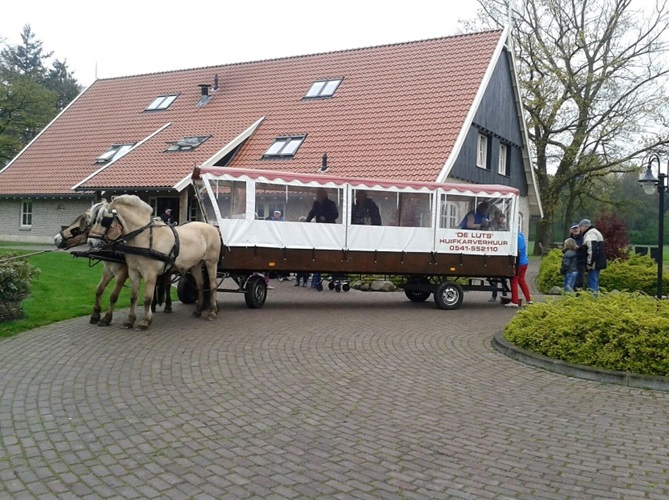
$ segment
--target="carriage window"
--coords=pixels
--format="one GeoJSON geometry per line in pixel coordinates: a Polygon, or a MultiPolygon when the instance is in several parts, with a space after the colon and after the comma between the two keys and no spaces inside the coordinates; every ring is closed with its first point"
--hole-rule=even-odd
{"type": "Polygon", "coordinates": [[[431,227],[432,223],[431,209],[432,205],[432,195],[428,193],[412,193],[377,190],[353,189],[353,202],[351,206],[351,225],[374,225],[412,227],[431,227]]]}
{"type": "Polygon", "coordinates": [[[440,225],[441,228],[464,228],[468,216],[476,211],[477,207],[482,207],[482,212],[476,216],[476,221],[481,221],[485,220],[487,225],[486,229],[504,231],[509,230],[509,226],[508,219],[511,213],[512,206],[510,198],[478,197],[446,194],[442,195],[440,225]],[[496,218],[496,214],[502,215],[496,218]]]}
{"type": "MultiPolygon", "coordinates": [[[[220,214],[223,219],[246,219],[246,182],[242,181],[224,181],[212,180],[210,183],[210,192],[213,196],[214,200],[218,207],[220,214]]],[[[207,220],[213,221],[216,220],[214,211],[211,205],[211,201],[206,192],[203,191],[198,193],[198,197],[202,203],[203,213],[207,220]]]]}
{"type": "MultiPolygon", "coordinates": [[[[279,185],[268,183],[256,183],[256,205],[255,209],[258,219],[270,220],[275,210],[281,211],[281,217],[284,221],[305,222],[314,206],[319,188],[304,186],[279,185]]],[[[331,217],[338,213],[337,219],[333,223],[343,223],[341,212],[342,200],[342,190],[335,188],[325,190],[328,199],[334,203],[335,211],[331,210],[333,205],[329,204],[330,210],[326,212],[331,217]]],[[[312,222],[316,222],[317,216],[314,216],[312,222]]]]}

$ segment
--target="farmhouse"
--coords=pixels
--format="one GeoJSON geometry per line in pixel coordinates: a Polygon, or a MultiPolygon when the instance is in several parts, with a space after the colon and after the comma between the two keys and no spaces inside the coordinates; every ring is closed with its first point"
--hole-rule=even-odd
{"type": "MultiPolygon", "coordinates": [[[[541,203],[530,160],[508,29],[326,53],[99,80],[86,89],[0,172],[0,241],[51,242],[54,234],[95,201],[123,193],[136,194],[153,205],[156,216],[169,207],[180,223],[201,218],[190,180],[194,167],[222,166],[302,173],[323,172],[338,176],[424,181],[500,184],[518,188],[521,193],[521,227],[526,229],[531,216],[541,215],[541,203]]],[[[267,196],[258,207],[257,216],[263,218],[282,208],[280,197],[267,196]]]]}

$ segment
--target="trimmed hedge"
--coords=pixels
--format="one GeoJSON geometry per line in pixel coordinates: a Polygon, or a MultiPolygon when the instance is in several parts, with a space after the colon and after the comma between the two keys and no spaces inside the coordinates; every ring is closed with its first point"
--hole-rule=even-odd
{"type": "Polygon", "coordinates": [[[597,298],[587,293],[567,294],[544,303],[538,303],[519,311],[505,328],[504,335],[507,340],[519,347],[549,357],[571,363],[618,371],[650,375],[669,376],[669,301],[660,301],[653,297],[639,293],[601,293],[597,298]]]}
{"type": "MultiPolygon", "coordinates": [[[[641,292],[655,296],[657,287],[657,264],[650,256],[632,254],[625,260],[616,260],[608,263],[607,268],[600,272],[600,288],[604,291],[616,291],[641,292]]],[[[562,256],[561,250],[555,248],[542,260],[537,278],[537,287],[544,294],[549,292],[551,288],[556,286],[562,289],[563,283],[563,277],[559,272],[562,256]]],[[[663,290],[669,293],[669,277],[663,273],[663,290]]]]}

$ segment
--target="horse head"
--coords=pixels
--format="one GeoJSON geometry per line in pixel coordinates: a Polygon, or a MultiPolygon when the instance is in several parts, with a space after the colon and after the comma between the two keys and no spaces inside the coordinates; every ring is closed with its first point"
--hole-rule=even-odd
{"type": "Polygon", "coordinates": [[[135,195],[121,195],[114,198],[108,206],[100,208],[93,219],[88,236],[88,243],[91,248],[98,248],[118,242],[133,232],[148,226],[151,222],[152,207],[135,195]]]}
{"type": "Polygon", "coordinates": [[[54,243],[58,249],[68,249],[76,246],[85,244],[87,240],[91,224],[98,210],[108,204],[104,198],[102,201],[95,204],[90,208],[75,218],[75,219],[68,227],[63,227],[59,233],[54,238],[54,243]]]}

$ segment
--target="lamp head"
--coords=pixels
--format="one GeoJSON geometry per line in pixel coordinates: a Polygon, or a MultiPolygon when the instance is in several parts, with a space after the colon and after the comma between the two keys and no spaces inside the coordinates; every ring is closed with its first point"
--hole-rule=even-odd
{"type": "Polygon", "coordinates": [[[649,163],[646,171],[644,175],[639,178],[638,181],[641,185],[645,193],[651,195],[655,192],[658,184],[658,179],[654,176],[652,172],[651,163],[649,163]]]}

